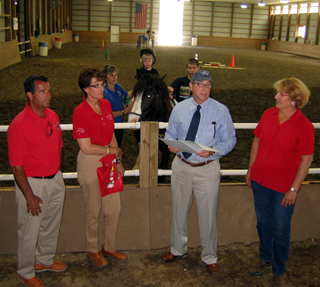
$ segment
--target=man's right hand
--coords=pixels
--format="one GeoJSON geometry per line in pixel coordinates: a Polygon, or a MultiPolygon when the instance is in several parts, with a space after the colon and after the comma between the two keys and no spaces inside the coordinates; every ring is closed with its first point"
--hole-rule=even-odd
{"type": "Polygon", "coordinates": [[[43,202],[40,198],[34,195],[34,196],[29,199],[25,200],[27,201],[27,212],[32,214],[33,216],[37,216],[41,213],[41,209],[40,204],[44,203],[43,202]]]}
{"type": "Polygon", "coordinates": [[[41,213],[41,209],[40,204],[42,204],[43,203],[40,197],[35,196],[27,179],[23,166],[12,166],[12,170],[14,175],[15,180],[24,196],[26,200],[27,210],[27,212],[32,214],[33,216],[37,216],[41,213]]]}

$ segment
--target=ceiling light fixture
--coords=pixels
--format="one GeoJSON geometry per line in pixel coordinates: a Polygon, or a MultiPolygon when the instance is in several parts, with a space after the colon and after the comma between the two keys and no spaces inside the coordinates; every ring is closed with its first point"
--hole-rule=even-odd
{"type": "Polygon", "coordinates": [[[279,2],[284,3],[288,3],[290,1],[286,0],[282,0],[279,2]]]}
{"type": "Polygon", "coordinates": [[[266,6],[265,2],[261,1],[258,3],[258,6],[266,6]]]}
{"type": "Polygon", "coordinates": [[[240,7],[245,9],[246,8],[249,6],[244,2],[243,2],[240,7]]]}

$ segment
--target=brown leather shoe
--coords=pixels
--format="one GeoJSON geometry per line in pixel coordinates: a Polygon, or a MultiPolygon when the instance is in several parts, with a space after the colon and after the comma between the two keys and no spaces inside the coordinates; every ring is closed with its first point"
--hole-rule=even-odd
{"type": "Polygon", "coordinates": [[[18,280],[24,284],[29,287],[44,287],[44,284],[36,277],[34,277],[30,279],[25,279],[19,275],[18,276],[18,280]]]}
{"type": "Polygon", "coordinates": [[[122,253],[121,253],[118,251],[117,250],[113,253],[106,251],[102,246],[101,254],[102,252],[102,254],[105,258],[110,257],[120,262],[125,262],[128,258],[128,256],[122,253]]]}
{"type": "Polygon", "coordinates": [[[96,267],[103,268],[107,266],[108,264],[108,262],[101,253],[101,252],[96,253],[92,253],[88,252],[88,256],[92,261],[92,262],[96,267]]]}
{"type": "Polygon", "coordinates": [[[61,262],[54,262],[52,265],[46,266],[39,264],[36,263],[35,266],[35,272],[39,273],[40,272],[48,271],[55,272],[62,272],[66,270],[67,268],[66,264],[65,264],[61,262]]]}
{"type": "Polygon", "coordinates": [[[162,261],[166,263],[171,263],[175,261],[177,256],[176,256],[170,252],[168,252],[168,253],[162,256],[162,261]]]}
{"type": "Polygon", "coordinates": [[[207,267],[207,271],[208,271],[210,275],[215,276],[219,275],[218,267],[216,263],[212,264],[208,264],[207,267]]]}

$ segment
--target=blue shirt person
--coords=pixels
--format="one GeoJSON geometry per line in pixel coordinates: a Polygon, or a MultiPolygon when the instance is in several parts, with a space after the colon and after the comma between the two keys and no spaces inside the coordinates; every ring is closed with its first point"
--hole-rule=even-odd
{"type": "MultiPolygon", "coordinates": [[[[103,71],[107,77],[106,82],[106,86],[104,90],[104,98],[108,100],[111,103],[113,116],[116,123],[123,123],[123,115],[130,113],[133,105],[133,100],[128,107],[124,107],[124,100],[132,97],[132,91],[127,92],[117,83],[118,77],[118,69],[114,66],[108,65],[105,66],[103,71]]],[[[116,129],[114,130],[118,145],[118,147],[122,147],[121,146],[123,135],[123,129],[116,129]]]]}

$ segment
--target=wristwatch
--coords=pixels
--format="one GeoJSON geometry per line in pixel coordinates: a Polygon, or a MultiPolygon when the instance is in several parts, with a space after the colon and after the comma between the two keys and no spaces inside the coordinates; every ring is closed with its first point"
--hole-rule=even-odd
{"type": "Polygon", "coordinates": [[[122,110],[122,115],[124,115],[124,110],[122,110]]]}
{"type": "Polygon", "coordinates": [[[299,191],[292,187],[291,188],[290,190],[296,192],[298,194],[299,191]]]}

